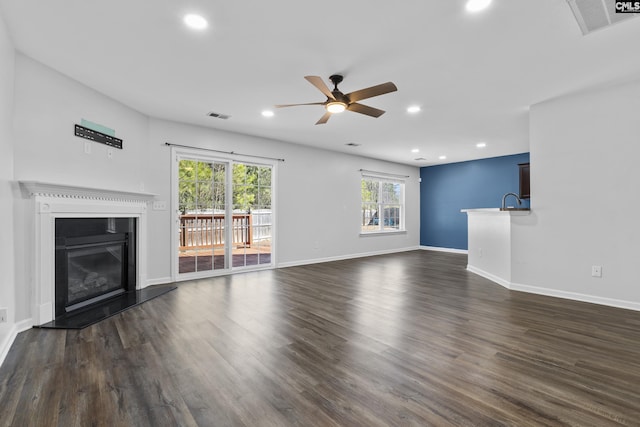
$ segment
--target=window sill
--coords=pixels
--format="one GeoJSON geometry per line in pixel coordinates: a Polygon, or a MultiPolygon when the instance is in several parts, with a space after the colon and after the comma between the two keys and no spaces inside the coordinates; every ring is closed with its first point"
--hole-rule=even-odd
{"type": "Polygon", "coordinates": [[[392,231],[381,231],[361,232],[359,233],[360,237],[375,236],[388,235],[392,235],[405,234],[408,232],[405,230],[394,230],[392,231]]]}

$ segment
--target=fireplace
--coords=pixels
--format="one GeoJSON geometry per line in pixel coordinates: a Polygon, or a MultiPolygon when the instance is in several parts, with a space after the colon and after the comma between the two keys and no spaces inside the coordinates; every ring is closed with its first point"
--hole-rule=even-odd
{"type": "MultiPolygon", "coordinates": [[[[105,304],[118,299],[134,297],[150,288],[147,278],[147,204],[155,195],[147,193],[83,187],[33,181],[20,181],[25,199],[30,200],[30,209],[33,215],[24,219],[31,222],[33,233],[31,243],[25,249],[33,254],[33,273],[31,277],[33,325],[41,326],[55,322],[63,311],[84,313],[83,306],[93,305],[102,298],[105,304]],[[72,270],[72,280],[80,283],[64,296],[60,296],[56,289],[59,256],[62,261],[62,269],[72,270]],[[127,267],[116,267],[118,258],[127,260],[127,267]],[[96,285],[100,289],[92,296],[85,292],[96,285]],[[62,239],[58,234],[58,227],[68,230],[62,239]],[[103,264],[103,271],[93,270],[97,264],[103,264]],[[62,246],[66,247],[66,255],[61,255],[62,246]],[[110,293],[119,293],[124,290],[121,298],[110,293]],[[95,260],[103,256],[104,264],[95,260]]],[[[118,310],[112,307],[108,310],[112,313],[118,310]]]]}
{"type": "Polygon", "coordinates": [[[136,218],[104,217],[106,218],[56,218],[55,223],[55,318],[59,317],[99,302],[136,289],[136,218]]]}

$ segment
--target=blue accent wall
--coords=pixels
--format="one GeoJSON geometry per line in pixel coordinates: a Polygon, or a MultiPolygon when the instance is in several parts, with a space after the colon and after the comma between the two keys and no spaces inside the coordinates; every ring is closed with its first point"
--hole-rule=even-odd
{"type": "MultiPolygon", "coordinates": [[[[529,162],[529,153],[425,167],[421,168],[420,203],[420,245],[427,246],[467,250],[467,215],[459,210],[469,208],[485,208],[500,207],[503,194],[510,192],[519,193],[519,171],[518,164],[529,162]]],[[[509,197],[506,205],[513,206],[517,204],[515,198],[509,197]]],[[[523,200],[523,207],[529,207],[529,200],[523,200]]]]}

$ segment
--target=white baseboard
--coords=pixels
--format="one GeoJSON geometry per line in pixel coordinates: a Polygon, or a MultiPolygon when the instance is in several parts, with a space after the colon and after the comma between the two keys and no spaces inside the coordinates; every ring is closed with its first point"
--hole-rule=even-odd
{"type": "Polygon", "coordinates": [[[504,279],[492,274],[471,265],[467,265],[467,270],[473,273],[483,277],[496,283],[508,289],[511,289],[512,284],[508,281],[504,279]]]}
{"type": "Polygon", "coordinates": [[[298,266],[321,263],[336,261],[373,256],[381,255],[404,252],[421,249],[418,245],[414,247],[403,248],[397,249],[387,250],[345,255],[340,256],[320,258],[286,262],[278,263],[277,268],[284,268],[298,266]]]}
{"type": "Polygon", "coordinates": [[[52,310],[53,305],[49,303],[47,304],[42,304],[37,306],[38,318],[33,320],[37,322],[38,325],[46,323],[53,320],[54,316],[52,310]]]}
{"type": "Polygon", "coordinates": [[[572,300],[626,309],[637,311],[640,311],[640,303],[597,296],[564,291],[541,287],[519,284],[515,283],[511,283],[510,289],[512,290],[548,296],[572,300]]]}
{"type": "Polygon", "coordinates": [[[151,286],[167,284],[171,283],[174,281],[169,277],[164,277],[162,278],[148,279],[142,288],[147,288],[145,287],[151,286]]]}
{"type": "Polygon", "coordinates": [[[2,365],[18,333],[22,332],[29,329],[33,327],[33,323],[32,319],[27,319],[14,324],[13,325],[8,334],[2,342],[0,342],[0,366],[2,365]]]}
{"type": "Polygon", "coordinates": [[[468,250],[460,249],[448,248],[440,247],[424,246],[420,246],[420,249],[425,250],[429,250],[434,251],[451,253],[460,254],[468,254],[468,250]]]}
{"type": "Polygon", "coordinates": [[[640,303],[603,297],[572,292],[563,291],[549,288],[513,283],[487,272],[467,264],[467,270],[494,282],[510,290],[523,292],[547,296],[577,301],[590,303],[632,310],[636,311],[640,311],[640,303]]]}

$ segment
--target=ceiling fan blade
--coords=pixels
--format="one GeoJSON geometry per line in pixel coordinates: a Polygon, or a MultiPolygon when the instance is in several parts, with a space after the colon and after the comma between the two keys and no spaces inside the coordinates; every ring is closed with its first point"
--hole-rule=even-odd
{"type": "Polygon", "coordinates": [[[346,94],[351,102],[356,102],[365,99],[381,95],[392,92],[397,91],[397,88],[394,83],[390,82],[389,82],[359,90],[346,94]]]}
{"type": "Polygon", "coordinates": [[[332,114],[332,113],[327,112],[315,123],[316,125],[320,124],[324,124],[328,121],[332,114]]]}
{"type": "Polygon", "coordinates": [[[367,115],[373,117],[378,117],[385,113],[385,111],[358,103],[352,103],[348,105],[347,110],[367,115]]]}
{"type": "Polygon", "coordinates": [[[293,104],[288,104],[274,105],[274,108],[280,108],[297,106],[312,105],[323,105],[326,103],[322,102],[317,102],[313,103],[309,103],[293,104]]]}
{"type": "Polygon", "coordinates": [[[326,85],[320,76],[305,76],[304,78],[312,84],[318,89],[326,96],[330,99],[335,100],[335,98],[331,91],[326,85]]]}

